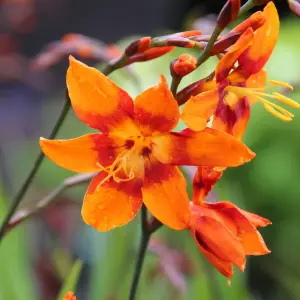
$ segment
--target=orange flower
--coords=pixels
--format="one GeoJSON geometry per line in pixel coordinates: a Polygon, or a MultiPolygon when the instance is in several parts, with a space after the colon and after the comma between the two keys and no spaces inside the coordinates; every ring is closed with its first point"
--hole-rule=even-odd
{"type": "Polygon", "coordinates": [[[73,292],[69,292],[64,296],[63,300],[76,300],[76,297],[73,292]]]}
{"type": "MultiPolygon", "coordinates": [[[[260,101],[268,111],[282,120],[287,121],[291,121],[293,116],[290,112],[265,98],[274,99],[295,108],[299,108],[299,104],[292,100],[278,93],[274,92],[271,94],[264,93],[264,90],[278,86],[282,86],[290,89],[294,89],[288,84],[272,80],[268,80],[271,86],[266,86],[267,78],[266,71],[262,69],[269,58],[275,46],[279,30],[279,20],[277,11],[273,2],[269,2],[263,11],[265,19],[264,25],[254,32],[252,28],[248,28],[218,63],[214,80],[207,83],[209,86],[209,90],[189,99],[185,105],[181,117],[186,124],[193,130],[202,130],[211,116],[214,115],[213,127],[226,132],[240,139],[242,138],[248,122],[250,114],[250,105],[260,101]],[[233,66],[238,62],[238,67],[233,66]]],[[[204,86],[201,90],[205,90],[204,86]]]]}
{"type": "Polygon", "coordinates": [[[270,253],[263,240],[260,234],[255,228],[262,227],[272,224],[269,220],[241,209],[229,202],[205,203],[204,200],[209,192],[222,175],[222,171],[217,171],[212,168],[202,166],[198,168],[193,181],[193,200],[190,206],[190,217],[187,226],[191,232],[196,243],[200,251],[210,262],[217,270],[229,279],[233,276],[233,263],[242,271],[244,271],[247,255],[262,255],[270,253]]]}
{"type": "Polygon", "coordinates": [[[261,236],[256,228],[262,226],[266,226],[272,223],[269,220],[248,212],[242,210],[230,202],[219,202],[215,203],[203,203],[198,205],[193,203],[191,205],[191,215],[189,228],[200,251],[218,271],[229,279],[233,276],[233,263],[243,272],[245,268],[246,260],[246,255],[264,255],[270,253],[261,236]]]}
{"type": "Polygon", "coordinates": [[[189,203],[184,177],[175,165],[238,166],[252,159],[255,155],[242,143],[233,137],[217,130],[206,128],[200,132],[194,132],[189,129],[178,133],[169,132],[177,125],[179,118],[179,109],[176,101],[168,88],[165,78],[161,76],[160,81],[157,85],[148,89],[136,97],[134,102],[127,93],[116,85],[107,77],[97,70],[86,65],[70,57],[70,66],[67,73],[67,85],[73,108],[78,117],[91,127],[102,131],[102,133],[87,134],[78,138],[67,140],[48,140],[41,138],[40,143],[43,153],[60,166],[76,172],[99,172],[91,182],[85,195],[82,211],[82,215],[85,222],[100,231],[106,231],[125,224],[134,218],[143,202],[156,218],[171,228],[179,230],[185,227],[186,219],[189,215],[189,203]]]}

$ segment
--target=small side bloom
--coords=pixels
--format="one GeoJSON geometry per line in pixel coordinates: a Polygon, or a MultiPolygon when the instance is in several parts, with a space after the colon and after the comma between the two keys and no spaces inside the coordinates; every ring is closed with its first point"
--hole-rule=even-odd
{"type": "Polygon", "coordinates": [[[236,265],[243,273],[246,263],[246,256],[251,255],[262,255],[269,254],[270,252],[260,234],[256,229],[257,225],[264,226],[271,224],[270,221],[257,215],[251,214],[240,209],[230,202],[218,202],[213,204],[203,203],[199,205],[191,204],[190,230],[199,250],[219,272],[229,279],[233,276],[233,265],[236,265]],[[259,220],[253,224],[252,219],[259,220]]]}
{"type": "Polygon", "coordinates": [[[284,87],[292,90],[294,88],[288,84],[274,80],[268,80],[266,71],[263,68],[270,56],[275,46],[279,30],[279,19],[277,11],[273,2],[269,2],[263,11],[265,18],[264,24],[254,32],[252,28],[248,28],[218,63],[215,73],[215,78],[210,83],[206,82],[205,85],[209,84],[212,89],[193,97],[188,100],[184,107],[181,117],[191,130],[200,130],[205,127],[208,120],[213,116],[213,128],[224,131],[234,136],[240,140],[243,136],[250,117],[250,106],[258,102],[262,103],[265,109],[278,118],[284,121],[291,121],[294,115],[286,109],[271,101],[275,100],[294,108],[300,108],[299,104],[291,99],[277,92],[265,93],[265,90],[277,87],[284,87]],[[237,67],[234,66],[238,63],[237,67]]]}

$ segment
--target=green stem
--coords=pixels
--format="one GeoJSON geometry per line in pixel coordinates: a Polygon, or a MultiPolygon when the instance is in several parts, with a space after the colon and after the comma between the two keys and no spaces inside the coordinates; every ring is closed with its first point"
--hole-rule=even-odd
{"type": "Polygon", "coordinates": [[[248,1],[241,7],[238,15],[239,17],[247,12],[255,6],[255,4],[253,0],[250,0],[248,1]]]}
{"type": "MultiPolygon", "coordinates": [[[[5,231],[11,218],[22,200],[29,187],[39,168],[44,158],[44,154],[40,150],[40,152],[36,160],[25,181],[21,187],[19,191],[12,201],[11,207],[9,209],[4,219],[0,228],[0,242],[1,242],[5,231]]],[[[70,108],[70,103],[69,96],[67,95],[65,103],[62,109],[58,119],[56,122],[54,127],[49,137],[49,139],[51,139],[55,138],[70,108]]]]}
{"type": "Polygon", "coordinates": [[[174,96],[174,98],[176,94],[180,83],[182,79],[181,77],[173,76],[172,78],[171,85],[170,89],[172,93],[174,96]]]}
{"type": "Polygon", "coordinates": [[[134,300],[136,295],[138,285],[143,265],[148,244],[150,239],[151,233],[148,228],[147,215],[147,209],[143,203],[143,205],[141,209],[141,228],[142,228],[140,245],[134,270],[134,273],[132,281],[129,295],[128,300],[134,300]]]}
{"type": "Polygon", "coordinates": [[[206,61],[210,56],[210,52],[212,49],[218,37],[221,33],[223,29],[221,28],[217,25],[214,29],[210,39],[209,39],[208,43],[205,48],[203,52],[200,55],[197,60],[197,67],[198,67],[206,61]]]}

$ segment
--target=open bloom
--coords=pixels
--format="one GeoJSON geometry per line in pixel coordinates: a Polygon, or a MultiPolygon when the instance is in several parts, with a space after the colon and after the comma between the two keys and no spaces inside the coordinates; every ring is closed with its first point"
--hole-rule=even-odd
{"type": "Polygon", "coordinates": [[[292,100],[276,92],[270,94],[264,93],[265,90],[278,86],[293,89],[289,84],[267,79],[267,73],[263,68],[270,56],[275,46],[277,40],[279,29],[279,17],[275,6],[273,2],[269,2],[263,12],[265,19],[264,24],[254,32],[252,28],[248,28],[239,39],[229,50],[219,62],[216,68],[214,80],[207,83],[207,91],[189,99],[185,105],[181,117],[188,127],[194,130],[200,130],[204,128],[209,118],[214,115],[213,124],[213,128],[222,130],[240,139],[243,135],[249,119],[250,113],[250,105],[259,102],[263,104],[266,110],[283,121],[292,121],[293,114],[277,104],[269,100],[275,100],[295,108],[299,108],[299,104],[292,100]],[[269,85],[265,85],[268,81],[269,85]]]}
{"type": "Polygon", "coordinates": [[[67,85],[73,108],[78,117],[91,127],[102,131],[102,133],[88,134],[75,139],[63,140],[48,140],[41,138],[40,143],[42,149],[46,156],[62,167],[77,172],[100,172],[92,180],[85,195],[82,211],[82,216],[85,222],[100,231],[105,231],[125,224],[135,217],[143,202],[155,217],[168,226],[177,230],[185,228],[186,219],[189,213],[189,202],[186,190],[184,177],[175,165],[239,166],[256,156],[244,144],[233,137],[220,131],[208,128],[200,132],[195,132],[188,129],[178,133],[169,132],[178,124],[179,114],[179,108],[168,87],[165,78],[161,76],[159,84],[145,91],[136,97],[134,102],[128,94],[100,72],[70,57],[70,66],[67,73],[67,85]]]}

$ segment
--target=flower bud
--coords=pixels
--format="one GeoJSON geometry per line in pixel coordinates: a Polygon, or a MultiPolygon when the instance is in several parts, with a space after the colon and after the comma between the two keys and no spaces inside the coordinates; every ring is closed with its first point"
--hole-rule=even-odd
{"type": "Polygon", "coordinates": [[[227,1],[223,7],[217,19],[217,23],[219,27],[223,29],[224,28],[230,23],[235,20],[236,20],[237,17],[240,9],[240,0],[227,0],[227,1]]]}
{"type": "Polygon", "coordinates": [[[138,53],[130,57],[127,62],[127,65],[131,64],[135,62],[142,62],[151,60],[159,57],[173,50],[176,47],[170,46],[167,46],[163,47],[151,48],[142,53],[138,53]]]}
{"type": "Polygon", "coordinates": [[[187,75],[197,68],[197,60],[194,56],[187,54],[183,54],[181,55],[171,63],[170,70],[171,68],[171,74],[176,76],[183,77],[187,75]]]}
{"type": "Polygon", "coordinates": [[[295,14],[300,17],[300,1],[298,0],[288,0],[289,7],[291,11],[295,14]]]}
{"type": "Polygon", "coordinates": [[[145,52],[148,48],[149,49],[151,42],[151,38],[149,37],[144,37],[131,43],[125,50],[125,54],[130,57],[136,54],[145,52]]]}
{"type": "Polygon", "coordinates": [[[76,297],[73,292],[69,292],[66,294],[65,295],[63,299],[64,300],[76,300],[76,297]]]}

